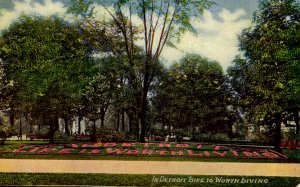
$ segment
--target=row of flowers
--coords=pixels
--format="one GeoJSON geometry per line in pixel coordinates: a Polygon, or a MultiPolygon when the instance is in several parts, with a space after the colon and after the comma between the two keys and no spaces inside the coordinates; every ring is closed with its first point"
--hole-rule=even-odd
{"type": "Polygon", "coordinates": [[[195,144],[189,143],[191,144],[183,143],[184,144],[176,143],[139,143],[135,142],[117,143],[112,142],[108,143],[96,142],[98,143],[74,143],[66,145],[65,146],[65,147],[74,148],[122,148],[139,148],[137,149],[144,148],[149,148],[153,149],[157,148],[178,149],[189,149],[210,150],[229,150],[233,149],[242,150],[246,149],[248,150],[252,150],[258,149],[257,147],[253,147],[249,146],[245,148],[246,147],[238,146],[217,145],[213,144],[195,144]]]}
{"type": "Polygon", "coordinates": [[[282,141],[281,143],[281,147],[288,148],[300,148],[300,141],[293,140],[290,140],[286,141],[282,141]]]}
{"type": "Polygon", "coordinates": [[[286,159],[288,158],[284,155],[275,151],[266,149],[237,149],[223,150],[217,149],[213,150],[209,150],[181,149],[170,149],[160,148],[156,149],[146,148],[142,148],[140,149],[132,147],[122,148],[107,147],[97,148],[90,148],[66,147],[62,145],[51,145],[49,146],[42,145],[38,146],[25,146],[18,149],[13,152],[20,154],[68,154],[91,155],[122,155],[145,156],[177,156],[200,157],[225,157],[248,158],[261,158],[282,159],[286,159]]]}

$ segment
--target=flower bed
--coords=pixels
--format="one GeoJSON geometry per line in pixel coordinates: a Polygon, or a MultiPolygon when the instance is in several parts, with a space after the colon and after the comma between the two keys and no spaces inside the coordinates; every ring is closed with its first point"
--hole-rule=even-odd
{"type": "Polygon", "coordinates": [[[48,145],[31,145],[23,146],[13,152],[19,154],[63,154],[92,155],[121,155],[144,156],[174,156],[197,157],[207,158],[211,157],[230,158],[249,158],[272,159],[286,159],[288,158],[284,155],[267,148],[248,148],[238,147],[224,146],[209,144],[187,144],[165,143],[112,143],[103,143],[100,142],[96,143],[80,143],[48,145]]]}
{"type": "Polygon", "coordinates": [[[300,141],[292,140],[288,140],[286,141],[282,141],[281,143],[281,147],[286,148],[292,148],[297,149],[298,148],[299,150],[300,146],[300,141]]]}

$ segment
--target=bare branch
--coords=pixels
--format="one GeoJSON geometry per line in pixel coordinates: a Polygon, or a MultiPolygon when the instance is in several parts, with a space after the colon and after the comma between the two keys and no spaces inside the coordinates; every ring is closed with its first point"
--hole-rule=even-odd
{"type": "Polygon", "coordinates": [[[157,58],[156,60],[157,60],[159,56],[160,56],[163,49],[166,43],[169,38],[169,35],[173,21],[174,21],[177,10],[175,9],[173,14],[172,17],[172,18],[168,26],[168,28],[166,34],[164,38],[163,44],[161,46],[160,51],[159,51],[157,56],[154,57],[154,59],[157,58]]]}
{"type": "Polygon", "coordinates": [[[154,56],[156,58],[158,58],[159,53],[161,44],[162,41],[164,36],[166,24],[167,24],[167,20],[169,12],[170,4],[170,0],[168,2],[167,8],[166,6],[167,10],[164,17],[163,27],[161,33],[158,45],[157,44],[157,48],[154,56]]]}
{"type": "Polygon", "coordinates": [[[153,29],[153,22],[154,6],[154,0],[151,0],[151,7],[150,22],[150,27],[148,35],[148,46],[149,44],[148,49],[148,51],[146,51],[146,55],[147,54],[151,55],[151,44],[153,40],[152,36],[154,35],[152,35],[153,29]]]}
{"type": "Polygon", "coordinates": [[[145,39],[144,38],[145,44],[145,50],[147,53],[148,49],[148,40],[147,23],[146,12],[146,8],[145,1],[143,0],[142,3],[143,20],[144,29],[144,33],[145,39]]]}
{"type": "Polygon", "coordinates": [[[130,21],[129,19],[130,23],[129,22],[130,31],[131,45],[131,50],[133,56],[134,54],[134,46],[133,35],[134,35],[133,31],[132,16],[132,6],[131,1],[129,7],[130,21]]]}

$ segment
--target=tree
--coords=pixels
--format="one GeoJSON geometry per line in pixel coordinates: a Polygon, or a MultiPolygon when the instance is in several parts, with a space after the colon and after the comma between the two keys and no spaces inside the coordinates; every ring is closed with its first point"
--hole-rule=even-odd
{"type": "Polygon", "coordinates": [[[11,102],[9,107],[13,109],[17,105],[24,115],[34,114],[30,117],[42,118],[44,123],[50,126],[50,142],[53,142],[53,136],[55,129],[58,125],[58,117],[70,111],[80,104],[84,91],[83,91],[88,82],[91,66],[93,66],[90,59],[91,49],[89,45],[84,42],[79,30],[75,25],[65,21],[59,17],[21,16],[2,34],[0,41],[1,45],[0,52],[0,57],[3,62],[7,86],[6,84],[5,93],[9,89],[13,90],[7,97],[11,102]]]}
{"type": "Polygon", "coordinates": [[[223,92],[224,86],[224,75],[221,66],[216,62],[207,60],[198,55],[188,55],[181,59],[179,63],[176,63],[170,67],[167,78],[163,79],[160,83],[155,100],[157,109],[160,113],[161,121],[174,125],[178,128],[183,128],[190,127],[192,130],[194,136],[195,133],[195,127],[197,127],[200,132],[227,132],[228,128],[223,125],[227,114],[225,95],[223,92]]]}
{"type": "MultiPolygon", "coordinates": [[[[205,9],[212,5],[212,2],[208,0],[196,0],[192,1],[178,0],[159,1],[149,0],[118,0],[114,1],[101,1],[101,4],[110,15],[121,36],[125,49],[126,58],[130,68],[130,85],[135,93],[134,93],[138,109],[139,117],[141,121],[141,128],[140,141],[143,143],[147,127],[146,121],[149,89],[155,73],[160,56],[166,44],[172,45],[175,39],[179,40],[182,33],[189,30],[194,31],[193,27],[191,23],[191,17],[201,15],[205,9]],[[141,87],[138,83],[137,77],[134,71],[137,62],[136,55],[137,51],[135,49],[136,40],[139,35],[135,31],[136,25],[133,21],[133,16],[137,15],[142,21],[141,27],[142,37],[144,41],[143,48],[143,70],[140,72],[143,78],[141,87]],[[114,6],[114,13],[108,8],[112,3],[114,6]]],[[[86,18],[88,18],[93,15],[93,9],[90,1],[78,0],[73,0],[71,5],[69,11],[86,18]]],[[[109,43],[105,44],[110,46],[114,47],[109,43]]],[[[116,51],[117,55],[123,55],[116,51]]],[[[89,24],[92,22],[86,19],[89,24]]]]}
{"type": "Polygon", "coordinates": [[[242,82],[232,85],[238,89],[236,90],[250,109],[250,113],[254,115],[256,119],[260,119],[270,115],[275,123],[275,129],[274,142],[276,150],[280,152],[282,112],[286,111],[290,106],[291,99],[294,98],[297,87],[294,83],[295,75],[291,70],[299,63],[298,53],[299,55],[299,37],[295,30],[299,30],[299,23],[300,17],[299,4],[293,0],[269,0],[260,2],[259,10],[255,13],[253,21],[254,26],[245,29],[239,37],[240,45],[240,49],[244,54],[244,59],[237,59],[234,64],[234,68],[230,70],[233,78],[240,77],[242,82]],[[241,76],[236,74],[240,68],[242,71],[241,76]]]}

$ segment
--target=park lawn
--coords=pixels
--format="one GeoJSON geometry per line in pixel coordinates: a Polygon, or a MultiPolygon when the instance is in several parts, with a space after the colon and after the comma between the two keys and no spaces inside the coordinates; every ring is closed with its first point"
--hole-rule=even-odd
{"type": "Polygon", "coordinates": [[[188,176],[180,175],[139,175],[117,174],[81,174],[39,173],[0,173],[0,185],[70,185],[92,185],[115,186],[185,186],[242,186],[271,186],[297,186],[300,182],[300,178],[288,177],[269,177],[247,176],[198,176],[192,175],[188,176]],[[233,181],[230,181],[225,182],[226,179],[233,181]],[[249,181],[252,180],[252,183],[249,181]]]}
{"type": "MultiPolygon", "coordinates": [[[[240,162],[263,163],[300,163],[300,149],[283,149],[283,153],[289,158],[287,159],[276,159],[254,158],[236,158],[204,157],[175,156],[146,156],[124,155],[90,155],[68,154],[17,154],[13,153],[13,151],[19,148],[23,145],[46,145],[49,143],[46,141],[41,141],[35,140],[37,141],[6,141],[6,144],[4,146],[0,146],[0,158],[9,159],[49,159],[72,160],[138,160],[161,161],[193,161],[200,162],[198,161],[205,162],[240,162]]],[[[82,144],[87,142],[80,143],[79,141],[74,143],[82,144]]],[[[141,144],[136,146],[140,148],[141,144]]],[[[207,146],[208,150],[211,148],[207,146]]]]}
{"type": "Polygon", "coordinates": [[[0,153],[3,152],[11,152],[16,149],[23,145],[44,145],[48,144],[48,141],[37,140],[33,141],[25,140],[20,141],[18,140],[12,140],[8,141],[5,141],[5,144],[4,145],[0,145],[0,153]]]}

